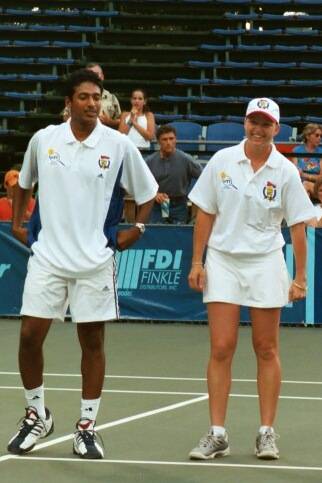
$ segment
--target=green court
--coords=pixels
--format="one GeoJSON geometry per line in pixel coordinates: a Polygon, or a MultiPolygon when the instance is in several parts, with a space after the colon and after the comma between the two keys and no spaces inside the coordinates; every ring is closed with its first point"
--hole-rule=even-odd
{"type": "Polygon", "coordinates": [[[106,343],[108,360],[107,373],[97,426],[105,444],[105,460],[92,461],[75,458],[72,452],[72,439],[75,423],[79,416],[80,396],[79,351],[75,328],[72,324],[53,324],[45,345],[45,368],[46,404],[52,411],[55,423],[55,432],[24,458],[6,454],[6,446],[24,412],[24,396],[17,366],[17,353],[20,321],[13,319],[3,319],[0,324],[0,388],[1,392],[0,405],[2,418],[0,437],[0,483],[22,482],[27,483],[107,482],[114,483],[257,483],[322,482],[322,363],[322,330],[317,328],[281,327],[281,347],[283,370],[283,381],[278,418],[275,428],[280,437],[278,443],[281,454],[279,461],[259,461],[253,454],[255,437],[258,427],[258,402],[256,394],[256,374],[255,359],[251,345],[251,327],[241,327],[238,349],[235,358],[227,424],[230,438],[231,456],[203,462],[189,461],[187,454],[208,428],[208,414],[205,372],[208,353],[208,330],[207,325],[115,323],[107,324],[106,343]]]}

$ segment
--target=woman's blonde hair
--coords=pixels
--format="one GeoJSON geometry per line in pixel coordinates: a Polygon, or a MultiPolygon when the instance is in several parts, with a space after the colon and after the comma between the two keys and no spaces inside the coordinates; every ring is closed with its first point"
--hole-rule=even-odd
{"type": "Polygon", "coordinates": [[[315,131],[320,130],[322,133],[322,129],[320,125],[316,123],[308,123],[304,128],[301,135],[303,141],[306,142],[307,142],[308,136],[315,132],[315,131]]]}

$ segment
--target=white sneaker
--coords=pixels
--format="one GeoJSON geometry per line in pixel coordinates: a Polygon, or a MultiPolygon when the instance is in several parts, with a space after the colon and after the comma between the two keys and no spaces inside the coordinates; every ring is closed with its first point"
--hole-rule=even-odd
{"type": "Polygon", "coordinates": [[[279,451],[276,445],[276,440],[280,437],[273,430],[269,429],[262,434],[258,433],[256,440],[255,449],[255,455],[260,459],[265,459],[269,460],[274,459],[279,459],[279,451]]]}
{"type": "Polygon", "coordinates": [[[46,418],[41,418],[34,407],[30,406],[26,408],[26,414],[18,431],[8,443],[7,449],[10,453],[17,454],[23,454],[31,450],[36,444],[39,439],[44,438],[51,434],[54,429],[54,423],[50,411],[45,407],[46,414],[46,418]]]}
{"type": "MultiPolygon", "coordinates": [[[[99,435],[96,432],[94,428],[95,426],[95,421],[89,420],[84,418],[79,420],[76,424],[76,430],[74,434],[73,449],[74,454],[76,454],[85,459],[102,459],[104,456],[104,452],[101,446],[97,440],[99,435]]],[[[101,443],[103,444],[101,438],[99,438],[101,443]]]]}
{"type": "Polygon", "coordinates": [[[217,456],[228,456],[230,453],[227,431],[223,436],[213,435],[211,428],[208,433],[200,439],[198,446],[192,449],[189,455],[189,459],[211,459],[217,456]]]}

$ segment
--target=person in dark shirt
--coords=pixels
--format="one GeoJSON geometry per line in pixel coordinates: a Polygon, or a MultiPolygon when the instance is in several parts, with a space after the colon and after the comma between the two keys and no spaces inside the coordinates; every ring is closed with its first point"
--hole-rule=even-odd
{"type": "Polygon", "coordinates": [[[160,223],[183,224],[188,223],[188,213],[187,196],[192,179],[197,179],[201,173],[202,169],[200,164],[193,159],[190,155],[176,148],[176,129],[170,125],[163,125],[158,128],[156,135],[160,148],[160,150],[149,156],[146,159],[147,164],[159,185],[159,190],[156,197],[154,206],[150,216],[150,223],[160,223]]]}

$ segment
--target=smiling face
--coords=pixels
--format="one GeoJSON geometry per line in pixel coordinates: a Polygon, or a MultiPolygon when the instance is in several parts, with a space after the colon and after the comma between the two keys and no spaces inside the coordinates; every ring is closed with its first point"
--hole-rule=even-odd
{"type": "Polygon", "coordinates": [[[258,146],[263,145],[269,145],[272,143],[273,139],[278,133],[280,128],[278,124],[263,114],[261,113],[255,113],[250,115],[245,119],[244,124],[246,137],[248,142],[258,146]]]}
{"type": "Polygon", "coordinates": [[[95,84],[91,82],[83,82],[76,86],[71,99],[66,97],[66,105],[69,109],[71,114],[71,121],[73,124],[86,125],[90,128],[94,128],[97,122],[97,120],[101,107],[101,92],[99,87],[95,84]]]}

